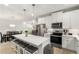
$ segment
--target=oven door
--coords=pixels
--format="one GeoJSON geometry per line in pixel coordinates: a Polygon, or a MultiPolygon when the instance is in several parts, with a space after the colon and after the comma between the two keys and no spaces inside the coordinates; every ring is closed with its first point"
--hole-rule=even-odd
{"type": "Polygon", "coordinates": [[[62,37],[60,36],[61,37],[57,36],[59,37],[55,36],[50,36],[50,42],[53,43],[57,44],[62,45],[62,37]]]}

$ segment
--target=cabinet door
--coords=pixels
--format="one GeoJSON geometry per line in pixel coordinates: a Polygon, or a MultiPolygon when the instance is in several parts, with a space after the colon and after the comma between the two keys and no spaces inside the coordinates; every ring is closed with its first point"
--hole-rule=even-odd
{"type": "Polygon", "coordinates": [[[67,48],[67,42],[66,37],[62,37],[62,46],[63,48],[67,48]]]}
{"type": "Polygon", "coordinates": [[[77,47],[76,52],[77,50],[77,54],[79,54],[79,47],[77,47]]]}
{"type": "Polygon", "coordinates": [[[68,44],[68,39],[70,39],[66,36],[65,36],[63,37],[62,38],[62,46],[63,48],[67,48],[68,44]]]}
{"type": "Polygon", "coordinates": [[[79,55],[79,45],[76,45],[76,51],[79,55]]]}
{"type": "Polygon", "coordinates": [[[79,55],[79,41],[76,41],[76,51],[79,55]]]}
{"type": "Polygon", "coordinates": [[[63,48],[65,48],[73,50],[75,49],[75,42],[73,37],[64,37],[62,41],[63,44],[62,45],[63,48]]]}
{"type": "Polygon", "coordinates": [[[68,40],[67,47],[69,49],[74,50],[75,48],[74,40],[75,39],[71,38],[68,40]]]}

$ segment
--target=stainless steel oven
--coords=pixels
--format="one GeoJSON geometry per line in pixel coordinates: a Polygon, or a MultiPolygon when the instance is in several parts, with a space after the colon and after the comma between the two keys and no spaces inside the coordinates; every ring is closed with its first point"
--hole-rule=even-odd
{"type": "Polygon", "coordinates": [[[57,44],[62,45],[62,33],[58,33],[54,32],[50,35],[50,42],[53,43],[57,44]]]}

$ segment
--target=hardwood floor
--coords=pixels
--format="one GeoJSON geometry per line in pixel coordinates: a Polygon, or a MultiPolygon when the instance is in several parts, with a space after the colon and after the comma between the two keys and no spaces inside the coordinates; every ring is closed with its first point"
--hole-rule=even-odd
{"type": "Polygon", "coordinates": [[[10,42],[8,42],[0,44],[0,54],[16,54],[16,49],[14,45],[10,42]]]}
{"type": "Polygon", "coordinates": [[[76,52],[68,49],[62,48],[53,47],[52,49],[54,52],[52,53],[57,54],[76,54],[76,52]]]}
{"type": "MultiPolygon", "coordinates": [[[[16,54],[16,46],[11,42],[8,42],[0,44],[0,54],[16,54]]],[[[61,48],[54,47],[52,48],[53,54],[75,54],[75,52],[70,50],[61,48]]]]}

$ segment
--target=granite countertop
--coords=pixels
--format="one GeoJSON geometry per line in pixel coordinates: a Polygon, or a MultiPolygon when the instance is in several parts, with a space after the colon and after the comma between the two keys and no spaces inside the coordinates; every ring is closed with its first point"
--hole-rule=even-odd
{"type": "Polygon", "coordinates": [[[79,35],[75,34],[73,35],[63,35],[63,37],[67,37],[65,36],[70,37],[72,38],[72,37],[77,39],[79,42],[79,35]]]}
{"type": "Polygon", "coordinates": [[[28,43],[34,45],[38,47],[40,45],[44,42],[48,40],[47,38],[38,36],[32,35],[28,35],[26,38],[25,34],[20,34],[16,35],[13,35],[14,37],[18,39],[28,43]]]}
{"type": "Polygon", "coordinates": [[[75,37],[79,42],[79,35],[73,35],[73,37],[75,37]]]}

